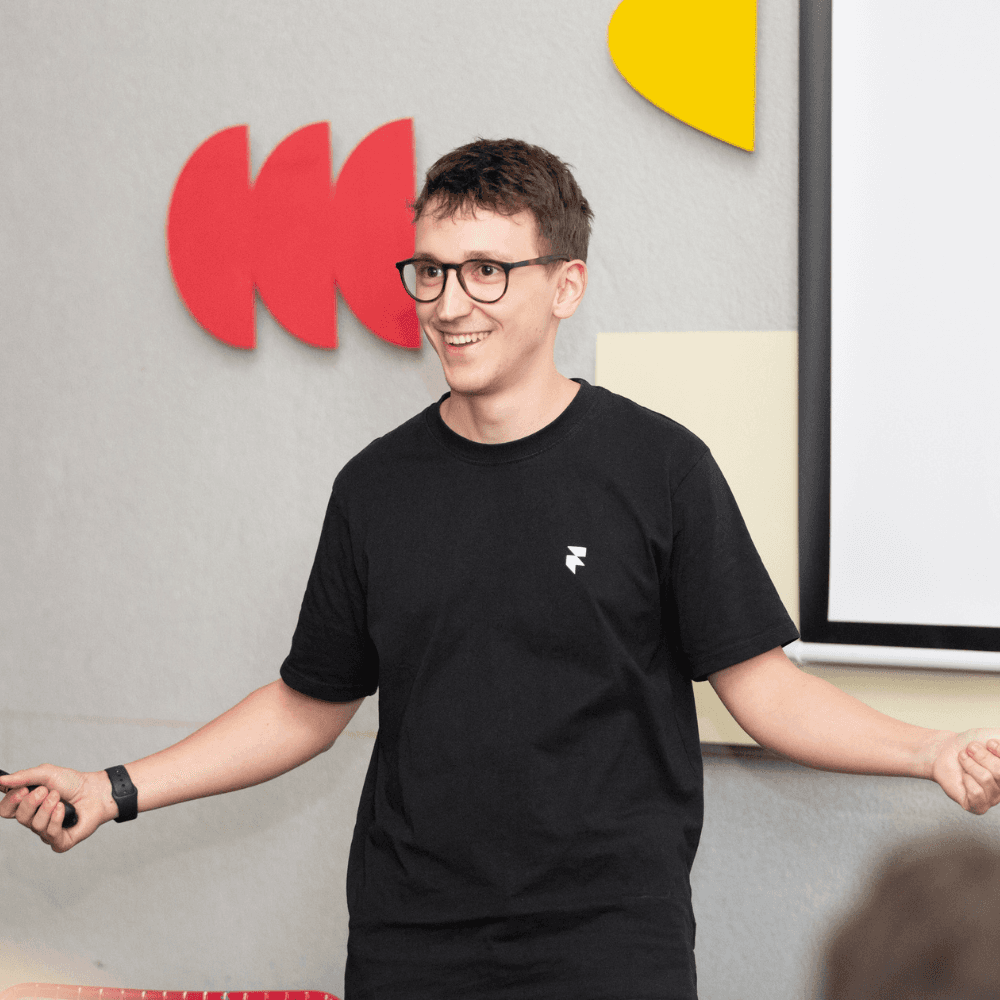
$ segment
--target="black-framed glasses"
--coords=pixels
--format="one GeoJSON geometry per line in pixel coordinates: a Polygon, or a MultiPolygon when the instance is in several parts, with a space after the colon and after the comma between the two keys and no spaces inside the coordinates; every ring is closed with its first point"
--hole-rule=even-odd
{"type": "Polygon", "coordinates": [[[502,298],[508,287],[510,271],[516,268],[571,260],[567,255],[549,255],[511,263],[485,259],[471,259],[461,263],[445,263],[427,258],[414,258],[396,263],[405,290],[416,301],[425,303],[434,301],[444,293],[448,269],[454,270],[462,288],[469,297],[480,303],[493,303],[502,298]]]}

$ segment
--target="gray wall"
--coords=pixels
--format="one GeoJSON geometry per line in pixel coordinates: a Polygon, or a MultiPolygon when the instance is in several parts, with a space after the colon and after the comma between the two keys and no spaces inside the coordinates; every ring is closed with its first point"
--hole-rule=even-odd
{"type": "MultiPolygon", "coordinates": [[[[181,737],[275,675],[290,638],[332,478],[351,454],[434,399],[444,388],[430,349],[408,353],[371,337],[342,306],[339,349],[321,352],[288,337],[259,307],[257,350],[243,353],[214,341],[189,317],[173,288],[164,250],[164,220],[173,183],[194,147],[222,127],[249,123],[254,171],[281,138],[312,121],[330,120],[336,168],[367,131],[398,117],[414,117],[419,174],[442,152],[473,137],[513,134],[541,143],[572,163],[597,215],[587,301],[561,334],[557,360],[563,373],[592,378],[598,330],[790,329],[795,326],[797,3],[763,0],[759,11],[757,152],[749,156],[664,116],[627,86],[611,63],[604,39],[615,1],[527,0],[495,6],[424,0],[421,4],[256,0],[35,0],[0,4],[0,442],[0,765],[9,770],[47,759],[88,770],[134,759],[181,737]]],[[[136,823],[108,828],[66,856],[55,857],[11,823],[0,829],[0,944],[73,961],[79,981],[157,988],[342,988],[346,919],[343,883],[356,803],[378,716],[371,698],[331,752],[267,786],[142,816],[136,823]]],[[[712,760],[707,764],[708,821],[695,875],[704,999],[803,996],[817,933],[852,890],[872,849],[916,828],[968,821],[929,784],[823,775],[784,765],[712,760]]]]}

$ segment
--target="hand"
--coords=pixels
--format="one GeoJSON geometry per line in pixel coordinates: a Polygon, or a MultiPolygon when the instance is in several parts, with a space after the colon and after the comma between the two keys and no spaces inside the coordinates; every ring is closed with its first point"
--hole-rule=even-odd
{"type": "Polygon", "coordinates": [[[111,795],[111,782],[105,771],[87,773],[49,765],[44,765],[0,777],[0,791],[10,789],[0,802],[0,818],[13,818],[36,834],[57,853],[65,852],[89,836],[102,824],[118,816],[118,808],[111,795]],[[71,803],[76,809],[79,817],[77,824],[68,830],[61,827],[65,811],[63,802],[71,803]],[[30,793],[26,788],[30,785],[40,786],[30,793]]]}
{"type": "Polygon", "coordinates": [[[932,775],[947,795],[968,811],[978,815],[984,814],[1000,801],[1000,729],[976,729],[950,735],[942,743],[933,764],[932,775]]]}

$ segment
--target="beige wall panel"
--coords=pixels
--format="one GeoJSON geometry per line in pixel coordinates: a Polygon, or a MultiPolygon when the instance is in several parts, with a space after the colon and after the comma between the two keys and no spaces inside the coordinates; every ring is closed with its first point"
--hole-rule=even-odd
{"type": "MultiPolygon", "coordinates": [[[[708,444],[729,481],[759,552],[790,614],[798,622],[797,486],[797,335],[795,331],[604,333],[597,337],[596,383],[682,422],[708,444]]],[[[995,722],[1000,716],[1000,675],[949,671],[842,666],[809,666],[807,670],[886,714],[930,728],[961,731],[995,722]]],[[[695,691],[702,741],[710,743],[753,744],[752,740],[729,715],[709,684],[696,684],[695,691]]]]}
{"type": "Polygon", "coordinates": [[[708,444],[732,488],[758,550],[791,616],[798,620],[797,525],[797,347],[795,331],[733,332],[603,333],[597,336],[596,382],[682,423],[708,444]]]}
{"type": "MultiPolygon", "coordinates": [[[[730,484],[758,550],[790,615],[798,622],[797,475],[797,336],[795,331],[716,332],[598,333],[595,382],[680,422],[706,441],[730,484]]],[[[695,693],[702,741],[713,743],[753,744],[753,740],[737,725],[708,684],[696,684],[695,693]]]]}
{"type": "Polygon", "coordinates": [[[1000,718],[1000,676],[991,673],[950,670],[910,669],[903,667],[873,667],[810,665],[804,668],[807,672],[823,678],[879,711],[891,716],[934,729],[945,729],[959,732],[988,725],[995,726],[1000,718]]]}

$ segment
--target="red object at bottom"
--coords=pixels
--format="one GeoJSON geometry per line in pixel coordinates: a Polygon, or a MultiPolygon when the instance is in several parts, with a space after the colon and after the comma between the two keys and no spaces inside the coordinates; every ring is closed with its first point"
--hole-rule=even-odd
{"type": "Polygon", "coordinates": [[[112,987],[83,986],[60,984],[22,983],[0,992],[0,1000],[339,1000],[335,995],[319,990],[279,990],[257,991],[231,990],[221,991],[176,991],[148,990],[112,987]]]}

